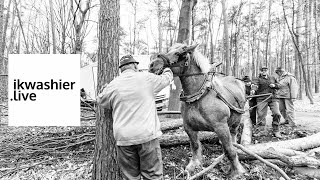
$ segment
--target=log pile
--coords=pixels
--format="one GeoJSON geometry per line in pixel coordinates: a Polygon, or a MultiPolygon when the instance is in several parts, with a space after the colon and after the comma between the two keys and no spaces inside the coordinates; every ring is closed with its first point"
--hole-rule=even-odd
{"type": "MultiPolygon", "coordinates": [[[[282,141],[265,143],[255,144],[250,144],[247,142],[251,142],[252,131],[252,127],[251,120],[245,119],[243,121],[243,132],[241,138],[241,144],[245,146],[245,149],[253,153],[254,154],[249,154],[245,152],[239,148],[237,151],[240,159],[245,160],[252,159],[256,159],[258,155],[261,158],[267,159],[268,163],[273,163],[282,166],[290,167],[292,169],[297,173],[306,175],[312,178],[320,178],[320,169],[319,171],[320,163],[320,133],[315,134],[307,137],[282,141]],[[306,153],[305,151],[309,149],[306,153]],[[255,154],[255,156],[252,155],[255,154]]],[[[285,175],[283,177],[287,179],[285,175]]]]}
{"type": "MultiPolygon", "coordinates": [[[[307,137],[289,140],[256,144],[252,144],[252,121],[248,118],[243,120],[243,131],[241,135],[241,147],[235,144],[240,160],[254,160],[258,158],[278,171],[286,180],[288,177],[277,165],[281,167],[289,167],[297,173],[306,175],[313,178],[320,178],[320,133],[315,134],[307,137]],[[242,148],[246,148],[246,152],[242,149],[242,148]]],[[[160,140],[161,147],[189,144],[189,138],[185,132],[180,130],[178,133],[171,133],[173,134],[164,133],[160,140]]],[[[169,122],[162,122],[161,129],[164,132],[180,128],[183,124],[182,119],[176,119],[169,122]]],[[[200,141],[205,141],[215,143],[219,141],[214,132],[199,132],[200,141]]],[[[192,177],[199,177],[198,173],[192,177]]],[[[210,169],[210,165],[206,170],[210,169]]]]}

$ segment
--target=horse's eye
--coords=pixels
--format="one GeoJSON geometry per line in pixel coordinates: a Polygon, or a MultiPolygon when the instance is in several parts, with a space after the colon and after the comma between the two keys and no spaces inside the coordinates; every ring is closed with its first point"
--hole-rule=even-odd
{"type": "Polygon", "coordinates": [[[176,56],[179,56],[180,54],[181,53],[178,52],[174,53],[176,56]]]}

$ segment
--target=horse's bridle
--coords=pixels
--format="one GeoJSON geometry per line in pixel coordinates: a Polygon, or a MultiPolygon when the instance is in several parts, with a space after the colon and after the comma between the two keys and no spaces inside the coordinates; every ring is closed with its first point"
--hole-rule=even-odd
{"type": "Polygon", "coordinates": [[[161,58],[164,62],[165,66],[162,68],[169,67],[169,68],[176,67],[180,67],[180,69],[181,69],[179,74],[176,75],[180,77],[183,76],[185,77],[188,76],[205,75],[205,73],[199,73],[185,74],[185,72],[189,67],[191,59],[191,52],[189,52],[185,51],[186,47],[184,47],[182,53],[178,52],[175,53],[176,56],[178,56],[178,61],[173,63],[170,63],[170,61],[165,55],[161,54],[160,53],[157,57],[161,58]],[[183,56],[187,56],[183,58],[180,57],[183,56]],[[184,63],[180,63],[183,61],[184,61],[184,63]]]}

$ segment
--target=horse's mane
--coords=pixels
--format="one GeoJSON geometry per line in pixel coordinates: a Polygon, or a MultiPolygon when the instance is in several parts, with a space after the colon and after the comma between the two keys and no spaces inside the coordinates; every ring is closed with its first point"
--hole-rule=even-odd
{"type": "Polygon", "coordinates": [[[208,58],[207,58],[197,50],[197,47],[192,54],[193,56],[193,58],[196,63],[199,67],[201,69],[202,73],[208,73],[210,71],[211,67],[210,63],[209,62],[208,58]]]}

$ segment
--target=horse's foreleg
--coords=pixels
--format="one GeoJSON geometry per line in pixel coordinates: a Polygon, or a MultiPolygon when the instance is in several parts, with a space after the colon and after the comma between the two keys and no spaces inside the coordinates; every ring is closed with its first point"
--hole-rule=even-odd
{"type": "Polygon", "coordinates": [[[218,137],[222,143],[222,145],[226,154],[226,155],[232,164],[232,167],[231,176],[234,177],[241,174],[245,172],[245,170],[239,161],[238,156],[235,149],[232,144],[232,141],[228,125],[226,124],[228,123],[221,123],[217,124],[215,132],[216,132],[218,137]]]}
{"type": "Polygon", "coordinates": [[[193,131],[188,125],[185,125],[184,128],[189,137],[190,141],[190,144],[192,153],[192,157],[189,163],[186,168],[187,171],[192,172],[194,171],[196,167],[201,167],[202,157],[202,151],[201,144],[198,138],[198,133],[197,131],[193,131]]]}

